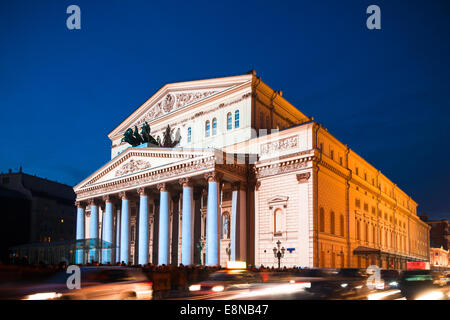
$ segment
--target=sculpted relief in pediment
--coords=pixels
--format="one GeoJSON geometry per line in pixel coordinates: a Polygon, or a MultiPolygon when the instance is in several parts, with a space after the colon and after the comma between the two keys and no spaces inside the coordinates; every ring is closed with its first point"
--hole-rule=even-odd
{"type": "Polygon", "coordinates": [[[176,110],[194,102],[195,102],[210,96],[218,92],[218,90],[213,91],[191,92],[170,93],[166,94],[163,98],[152,106],[137,122],[132,124],[137,126],[142,125],[145,121],[149,122],[161,116],[176,110]]]}
{"type": "Polygon", "coordinates": [[[151,166],[150,162],[142,160],[133,160],[133,159],[123,165],[116,171],[115,175],[116,177],[121,176],[139,171],[141,171],[150,168],[151,166]]]}

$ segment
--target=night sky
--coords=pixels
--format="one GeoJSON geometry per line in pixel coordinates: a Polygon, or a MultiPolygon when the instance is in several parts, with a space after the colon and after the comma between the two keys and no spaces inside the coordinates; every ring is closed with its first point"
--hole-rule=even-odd
{"type": "Polygon", "coordinates": [[[0,171],[17,170],[21,164],[25,172],[72,185],[77,184],[110,159],[110,142],[106,135],[166,83],[244,74],[253,68],[272,89],[283,91],[283,96],[305,114],[312,117],[382,172],[419,203],[419,213],[427,212],[432,218],[450,218],[450,129],[450,47],[450,1],[421,0],[357,1],[344,0],[290,1],[178,1],[0,0],[0,171]],[[376,3],[381,9],[381,30],[367,30],[366,25],[366,7],[376,3]],[[76,3],[81,9],[81,30],[68,30],[66,26],[66,7],[76,3]]]}

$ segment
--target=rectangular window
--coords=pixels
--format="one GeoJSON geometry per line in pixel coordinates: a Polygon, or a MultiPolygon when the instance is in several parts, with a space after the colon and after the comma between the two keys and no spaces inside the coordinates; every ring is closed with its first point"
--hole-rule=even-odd
{"type": "Polygon", "coordinates": [[[355,206],[358,208],[360,208],[360,200],[359,199],[355,199],[355,206]]]}
{"type": "Polygon", "coordinates": [[[239,110],[236,110],[235,113],[235,128],[239,128],[239,110]]]}
{"type": "Polygon", "coordinates": [[[187,142],[191,142],[191,127],[188,128],[187,138],[187,142]]]}
{"type": "Polygon", "coordinates": [[[335,151],[331,150],[330,155],[331,159],[334,160],[334,152],[335,151]]]}

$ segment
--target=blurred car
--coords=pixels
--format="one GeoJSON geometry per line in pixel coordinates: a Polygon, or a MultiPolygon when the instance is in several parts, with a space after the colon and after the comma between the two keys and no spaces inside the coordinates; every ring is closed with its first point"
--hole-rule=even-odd
{"type": "Polygon", "coordinates": [[[355,268],[347,268],[345,269],[332,270],[322,269],[316,269],[315,273],[318,279],[312,280],[310,287],[306,289],[309,292],[314,294],[319,298],[342,298],[348,295],[362,293],[367,290],[366,282],[367,280],[367,276],[363,270],[355,268]]]}
{"type": "Polygon", "coordinates": [[[152,284],[145,275],[138,269],[119,267],[81,267],[80,289],[69,289],[67,285],[67,281],[70,275],[63,271],[39,283],[15,285],[9,288],[9,298],[25,300],[45,300],[62,299],[85,300],[108,300],[131,299],[152,299],[152,284]]]}
{"type": "Polygon", "coordinates": [[[190,285],[189,290],[191,295],[201,295],[221,292],[226,291],[251,288],[254,285],[262,282],[261,278],[256,273],[245,270],[221,270],[213,273],[204,281],[190,285]]]}
{"type": "Polygon", "coordinates": [[[423,300],[433,299],[448,298],[448,290],[441,290],[447,286],[447,279],[443,273],[430,270],[407,270],[402,272],[399,283],[399,287],[403,296],[407,299],[425,299],[423,300]]]}
{"type": "Polygon", "coordinates": [[[379,287],[377,284],[377,289],[395,289],[399,287],[400,276],[400,272],[397,270],[392,270],[381,270],[380,273],[381,278],[380,285],[379,287]]]}

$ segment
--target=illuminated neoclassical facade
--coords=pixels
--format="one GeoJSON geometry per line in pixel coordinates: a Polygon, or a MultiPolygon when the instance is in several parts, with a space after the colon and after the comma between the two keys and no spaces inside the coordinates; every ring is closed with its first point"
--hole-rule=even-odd
{"type": "Polygon", "coordinates": [[[108,135],[112,143],[111,160],[73,188],[77,195],[77,239],[101,239],[116,246],[113,250],[78,252],[78,261],[124,262],[134,264],[189,264],[224,265],[229,260],[240,260],[254,265],[277,266],[273,250],[278,241],[285,250],[281,266],[324,267],[365,267],[373,263],[388,268],[403,268],[406,261],[429,261],[429,227],[417,217],[415,202],[379,171],[334,137],[326,129],[291,105],[282,95],[282,91],[274,91],[252,72],[245,75],[169,84],[165,85],[108,135]],[[146,122],[150,125],[152,137],[161,142],[167,125],[182,138],[175,148],[165,148],[144,144],[133,147],[121,140],[126,129],[140,126],[146,122]]]}

